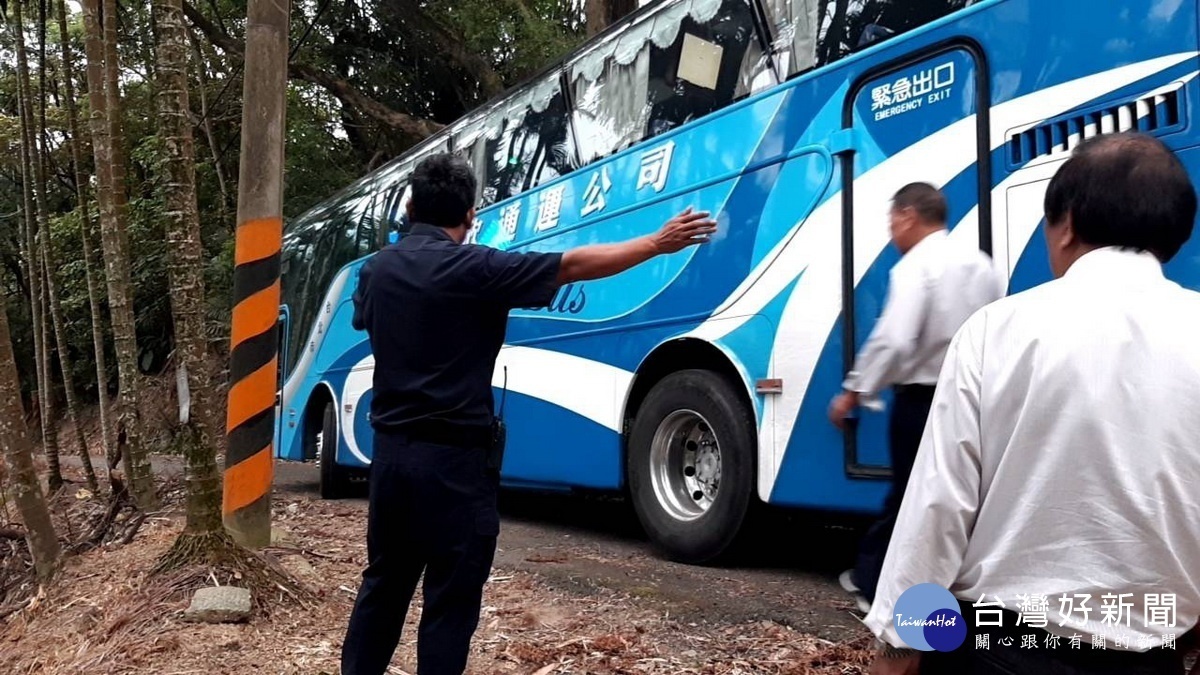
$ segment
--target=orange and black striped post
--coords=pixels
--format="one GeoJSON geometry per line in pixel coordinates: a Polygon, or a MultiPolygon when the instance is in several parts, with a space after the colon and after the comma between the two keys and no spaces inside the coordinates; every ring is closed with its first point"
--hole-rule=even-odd
{"type": "Polygon", "coordinates": [[[279,270],[282,222],[280,218],[263,218],[239,224],[237,231],[230,373],[227,418],[228,446],[224,479],[223,510],[226,527],[239,541],[249,546],[267,545],[270,538],[270,490],[273,473],[273,442],[275,423],[275,398],[277,378],[277,322],[280,300],[279,270]]]}
{"type": "Polygon", "coordinates": [[[270,505],[277,382],[277,322],[280,300],[279,274],[282,233],[282,201],[288,35],[290,3],[271,0],[250,0],[248,5],[237,229],[236,233],[230,375],[227,418],[228,443],[224,473],[223,516],[225,527],[238,542],[251,548],[270,544],[270,505]]]}

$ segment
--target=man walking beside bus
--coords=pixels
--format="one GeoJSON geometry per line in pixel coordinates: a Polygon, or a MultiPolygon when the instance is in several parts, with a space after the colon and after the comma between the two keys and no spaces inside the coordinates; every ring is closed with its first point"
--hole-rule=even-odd
{"type": "Polygon", "coordinates": [[[1200,386],[1200,295],[1166,278],[1163,268],[1192,236],[1198,197],[1183,163],[1156,137],[1132,133],[1100,136],[1082,143],[1050,182],[1046,192],[1044,233],[1054,280],[991,305],[969,319],[952,342],[876,596],[865,623],[883,641],[872,673],[1003,673],[1081,675],[1180,675],[1183,671],[1182,636],[1196,626],[1200,611],[1200,386]],[[921,653],[907,648],[895,629],[898,598],[915,584],[935,584],[950,591],[966,624],[965,641],[957,651],[921,653]],[[1032,608],[1046,598],[1045,612],[1032,608]]]}
{"type": "Polygon", "coordinates": [[[483,588],[490,571],[500,526],[496,502],[504,425],[495,418],[491,382],[511,308],[547,306],[563,284],[612,276],[656,257],[706,242],[716,228],[707,213],[688,210],[669,221],[658,233],[619,244],[590,246],[559,253],[514,253],[463,243],[474,220],[477,183],[469,164],[445,153],[428,158],[414,170],[408,212],[413,228],[396,244],[386,247],[363,265],[354,299],[354,327],[366,330],[375,359],[371,421],[375,434],[370,476],[367,534],[368,560],[342,649],[342,675],[383,675],[391,661],[418,581],[424,573],[424,604],[418,632],[418,675],[459,675],[465,670],[471,638],[478,624],[483,588]]]}
{"type": "Polygon", "coordinates": [[[952,240],[946,227],[947,204],[943,194],[927,183],[911,183],[895,193],[890,213],[890,235],[903,257],[890,271],[888,294],[884,310],[843,385],[845,391],[833,401],[829,416],[839,428],[861,402],[891,385],[895,397],[889,423],[889,441],[893,479],[880,519],[869,529],[862,541],[855,567],[841,574],[841,586],[858,597],[859,609],[865,613],[870,608],[887,548],[925,425],[938,376],[948,346],[955,332],[975,311],[1004,295],[1002,280],[989,258],[975,247],[952,240]]]}

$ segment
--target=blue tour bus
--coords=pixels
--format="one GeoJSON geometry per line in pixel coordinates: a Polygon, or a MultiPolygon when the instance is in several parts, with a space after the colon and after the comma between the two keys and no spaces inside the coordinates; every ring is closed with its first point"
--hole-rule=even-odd
{"type": "MultiPolygon", "coordinates": [[[[479,219],[470,237],[476,244],[518,250],[557,250],[645,235],[688,205],[713,212],[721,229],[709,245],[655,260],[614,278],[565,286],[548,309],[513,312],[493,384],[505,388],[509,443],[501,476],[505,486],[627,492],[651,541],[675,560],[705,562],[729,547],[754,500],[787,507],[867,513],[880,509],[889,478],[884,414],[867,410],[844,432],[829,424],[825,410],[880,311],[895,250],[889,244],[886,214],[890,197],[902,184],[922,179],[943,188],[949,199],[952,236],[975,242],[1009,275],[1011,294],[1051,278],[1040,229],[1045,185],[1076,144],[1092,135],[1135,129],[1159,136],[1200,172],[1200,143],[1189,112],[1200,104],[1197,1],[1173,0],[664,0],[650,3],[535,77],[466,117],[286,225],[282,262],[281,385],[276,449],[282,460],[320,460],[323,496],[338,496],[352,472],[369,464],[372,446],[369,419],[373,359],[364,333],[351,329],[351,296],[364,258],[406,230],[407,177],[421,157],[448,150],[470,159],[480,180],[479,219]]],[[[1200,289],[1200,235],[1167,267],[1169,277],[1200,289]]]]}

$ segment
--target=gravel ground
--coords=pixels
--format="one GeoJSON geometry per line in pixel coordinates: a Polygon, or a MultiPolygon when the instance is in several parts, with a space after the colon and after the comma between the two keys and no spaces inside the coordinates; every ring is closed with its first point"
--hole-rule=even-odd
{"type": "MultiPolygon", "coordinates": [[[[780,518],[770,526],[776,534],[748,544],[745,554],[729,567],[696,567],[669,563],[652,554],[626,504],[615,500],[505,493],[501,541],[469,667],[469,673],[793,673],[865,673],[866,635],[834,578],[852,553],[853,532],[780,518]],[[783,538],[797,544],[794,551],[770,544],[783,538]]],[[[179,513],[171,510],[147,518],[132,544],[112,544],[71,558],[56,583],[0,625],[0,673],[338,673],[338,652],[365,556],[365,500],[322,501],[317,496],[314,466],[278,464],[274,499],[276,544],[266,552],[310,590],[315,600],[300,604],[280,594],[246,624],[208,626],[182,622],[188,592],[145,574],[183,526],[179,513]]],[[[390,672],[415,673],[415,628],[421,606],[417,598],[390,672]]],[[[156,474],[170,485],[178,479],[178,460],[157,457],[156,474]]],[[[179,496],[179,488],[168,486],[168,495],[179,496]]]]}

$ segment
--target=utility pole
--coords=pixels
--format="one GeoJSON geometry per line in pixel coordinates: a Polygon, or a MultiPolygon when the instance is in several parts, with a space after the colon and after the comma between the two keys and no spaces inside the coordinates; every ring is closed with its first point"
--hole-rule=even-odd
{"type": "Polygon", "coordinates": [[[224,469],[223,522],[236,541],[246,547],[259,548],[270,544],[270,509],[278,361],[277,321],[280,298],[279,272],[282,237],[282,198],[290,0],[249,0],[244,67],[243,107],[234,276],[234,304],[231,335],[231,357],[227,420],[228,446],[224,469]]]}

